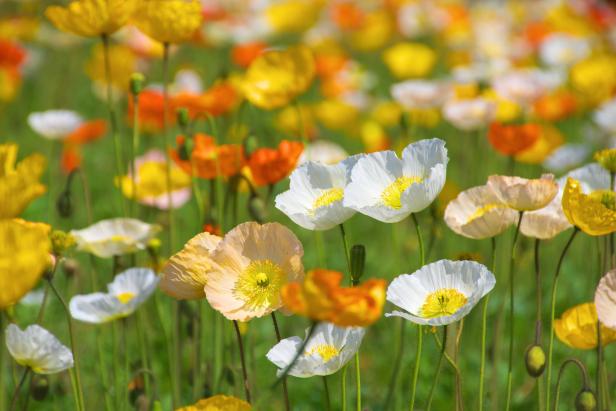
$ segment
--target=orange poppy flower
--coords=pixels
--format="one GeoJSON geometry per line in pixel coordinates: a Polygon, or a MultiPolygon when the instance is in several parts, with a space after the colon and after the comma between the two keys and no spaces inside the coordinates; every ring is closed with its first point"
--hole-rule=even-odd
{"type": "Polygon", "coordinates": [[[535,21],[528,24],[523,30],[523,34],[528,43],[535,48],[539,46],[547,36],[551,34],[554,30],[544,21],[535,21]]]}
{"type": "Polygon", "coordinates": [[[236,45],[232,50],[232,59],[235,64],[243,68],[247,68],[252,62],[255,59],[261,55],[267,47],[266,43],[259,41],[255,41],[236,45]]]}
{"type": "Polygon", "coordinates": [[[0,67],[10,67],[15,68],[21,65],[24,61],[26,57],[26,51],[17,44],[13,42],[6,40],[0,39],[0,67]]]}
{"type": "Polygon", "coordinates": [[[339,326],[368,326],[380,318],[386,295],[386,281],[379,279],[370,279],[359,286],[345,288],[339,286],[343,278],[342,273],[323,269],[316,269],[308,273],[303,283],[289,283],[282,290],[282,296],[285,307],[294,313],[308,317],[316,321],[326,321],[339,326]]]}
{"type": "Polygon", "coordinates": [[[222,115],[231,112],[236,106],[239,100],[239,96],[235,88],[229,82],[222,82],[213,86],[202,95],[203,106],[208,113],[214,116],[222,115]]]}
{"type": "Polygon", "coordinates": [[[80,149],[77,145],[65,144],[62,151],[61,158],[61,168],[64,173],[69,174],[82,165],[82,157],[80,149]]]}
{"type": "MultiPolygon", "coordinates": [[[[238,174],[243,166],[245,161],[243,155],[242,146],[235,144],[226,144],[217,146],[213,137],[200,133],[196,133],[193,138],[193,147],[191,156],[197,176],[204,179],[212,179],[216,178],[218,174],[217,170],[220,168],[220,174],[225,177],[230,177],[238,174]]],[[[179,149],[170,151],[171,156],[178,166],[184,170],[187,174],[192,174],[192,165],[190,159],[183,159],[179,149]]],[[[182,147],[185,142],[185,136],[178,136],[176,140],[178,147],[182,147]]]]}
{"type": "Polygon", "coordinates": [[[563,119],[574,113],[577,107],[577,102],[574,95],[569,92],[558,92],[554,94],[548,94],[541,97],[534,102],[534,112],[541,119],[549,121],[555,121],[563,119]]]}
{"type": "Polygon", "coordinates": [[[347,56],[341,53],[323,53],[315,55],[315,65],[316,73],[319,77],[324,78],[329,78],[335,76],[339,71],[343,69],[349,60],[347,56]]]}
{"type": "MultiPolygon", "coordinates": [[[[138,113],[140,124],[143,130],[147,132],[156,132],[163,129],[164,98],[162,92],[155,90],[144,90],[139,95],[139,111],[138,113]]],[[[134,103],[131,95],[128,102],[128,121],[132,124],[133,117],[134,103]]],[[[171,121],[172,117],[169,113],[169,120],[171,121]]],[[[173,111],[169,110],[170,113],[173,111]]]]}
{"type": "Polygon", "coordinates": [[[519,153],[530,147],[536,142],[540,135],[542,129],[536,124],[506,125],[496,122],[491,124],[488,134],[488,139],[494,149],[504,155],[511,156],[519,153]]]}
{"type": "Polygon", "coordinates": [[[361,28],[365,20],[365,13],[352,1],[344,1],[333,5],[331,11],[331,17],[334,23],[342,30],[355,30],[361,28]]]}
{"type": "Polygon", "coordinates": [[[276,183],[289,175],[292,170],[294,169],[303,150],[303,144],[299,142],[284,140],[279,143],[278,149],[270,148],[260,148],[254,151],[248,159],[247,163],[250,169],[254,183],[258,186],[271,185],[276,183]]]}
{"type": "Polygon", "coordinates": [[[95,141],[99,139],[105,135],[107,128],[106,121],[100,119],[82,123],[79,127],[68,136],[65,141],[72,144],[83,144],[95,141]]]}

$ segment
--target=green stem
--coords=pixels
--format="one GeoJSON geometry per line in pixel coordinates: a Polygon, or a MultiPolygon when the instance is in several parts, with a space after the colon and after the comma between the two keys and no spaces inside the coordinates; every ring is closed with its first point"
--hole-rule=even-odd
{"type": "Polygon", "coordinates": [[[182,373],[181,368],[181,361],[182,357],[181,352],[181,329],[182,324],[179,305],[181,305],[179,301],[174,300],[171,302],[172,306],[172,316],[173,320],[171,341],[172,339],[172,373],[174,377],[173,380],[173,397],[177,399],[178,403],[181,401],[181,395],[180,382],[182,373]]]}
{"type": "MultiPolygon", "coordinates": [[[[133,122],[132,145],[131,177],[132,179],[132,207],[137,208],[137,174],[136,159],[139,147],[140,133],[139,108],[140,99],[138,93],[133,93],[133,122]]],[[[136,212],[134,215],[136,216],[136,212]]]]}
{"type": "Polygon", "coordinates": [[[358,350],[355,355],[355,361],[356,383],[357,394],[356,403],[356,410],[358,411],[362,411],[362,407],[361,406],[362,402],[361,383],[361,376],[360,365],[359,350],[358,350]]]}
{"type": "Polygon", "coordinates": [[[9,410],[14,411],[16,408],[17,404],[17,400],[19,396],[19,392],[20,392],[30,372],[30,368],[26,368],[23,373],[21,378],[19,382],[15,388],[12,398],[9,410]]]}
{"type": "Polygon", "coordinates": [[[348,367],[348,363],[347,365],[345,365],[342,371],[341,382],[341,405],[342,403],[341,409],[342,411],[346,411],[347,396],[346,393],[346,379],[348,367]]]}
{"type": "Polygon", "coordinates": [[[442,362],[445,352],[447,340],[447,336],[448,328],[446,324],[443,328],[443,343],[440,348],[441,348],[439,357],[436,368],[434,379],[430,389],[426,411],[430,411],[435,391],[440,373],[442,362]]]}
{"type": "Polygon", "coordinates": [[[168,249],[170,253],[174,250],[175,236],[174,213],[172,201],[172,194],[171,190],[172,184],[171,173],[172,165],[172,161],[169,155],[169,151],[171,150],[171,137],[169,131],[168,117],[169,103],[168,78],[169,72],[169,43],[163,43],[163,123],[164,143],[166,163],[165,174],[167,193],[167,212],[168,234],[168,249]]]}
{"type": "Polygon", "coordinates": [[[246,401],[250,403],[251,401],[251,397],[249,383],[245,358],[244,349],[242,338],[239,328],[238,322],[235,319],[233,322],[237,339],[242,369],[243,378],[243,382],[245,394],[246,401]]]}
{"type": "Polygon", "coordinates": [[[343,245],[345,257],[346,262],[349,275],[351,274],[351,264],[350,260],[348,243],[344,226],[342,223],[339,226],[341,234],[343,245]]]}
{"type": "Polygon", "coordinates": [[[96,335],[97,343],[97,349],[98,365],[100,373],[101,383],[102,385],[106,411],[110,411],[114,409],[110,401],[109,394],[108,379],[105,362],[103,354],[104,349],[102,344],[103,340],[100,330],[97,330],[97,337],[96,335]]]}
{"type": "Polygon", "coordinates": [[[425,264],[425,257],[424,244],[423,237],[421,231],[421,229],[416,216],[414,212],[411,216],[412,219],[416,230],[416,234],[419,245],[420,263],[420,268],[424,266],[425,264]]]}
{"type": "MultiPolygon", "coordinates": [[[[420,368],[422,350],[423,330],[422,325],[417,324],[417,330],[418,334],[417,339],[415,362],[413,373],[411,392],[410,409],[412,411],[414,410],[416,395],[416,391],[420,368]]],[[[414,212],[411,217],[415,226],[417,239],[419,244],[419,255],[420,267],[422,267],[425,263],[424,244],[420,226],[414,212]]]]}
{"type": "Polygon", "coordinates": [[[322,378],[324,388],[325,400],[325,409],[326,411],[330,411],[331,409],[330,394],[327,380],[327,376],[323,375],[322,378]]]}
{"type": "Polygon", "coordinates": [[[519,215],[518,222],[512,243],[509,268],[509,293],[510,291],[509,300],[509,311],[510,315],[509,322],[509,352],[508,363],[507,384],[506,405],[505,409],[509,411],[511,404],[512,383],[513,373],[513,362],[514,340],[515,327],[514,306],[514,271],[516,252],[516,247],[524,212],[520,210],[519,215]]]}
{"type": "Polygon", "coordinates": [[[213,339],[214,337],[213,346],[214,351],[213,366],[213,392],[219,392],[220,388],[220,381],[222,372],[223,350],[223,319],[218,312],[214,312],[214,332],[213,339]]]}
{"type": "Polygon", "coordinates": [[[391,404],[394,394],[397,390],[399,383],[399,377],[400,365],[402,361],[403,357],[404,349],[404,335],[406,320],[402,318],[398,318],[399,324],[398,331],[398,335],[396,339],[398,342],[397,351],[393,367],[394,367],[390,381],[388,385],[388,389],[387,394],[383,408],[384,411],[386,411],[390,408],[391,404]]]}
{"type": "MultiPolygon", "coordinates": [[[[478,407],[479,411],[483,411],[484,405],[484,389],[485,375],[486,353],[487,320],[490,294],[485,296],[482,308],[482,320],[481,343],[480,375],[479,390],[479,405],[478,407]]],[[[491,256],[492,268],[492,273],[495,274],[496,266],[496,254],[497,248],[496,237],[491,237],[491,246],[492,252],[491,256]]]]}
{"type": "MultiPolygon", "coordinates": [[[[138,310],[136,314],[137,315],[136,324],[137,334],[140,351],[141,360],[142,368],[145,370],[149,370],[149,362],[147,352],[147,344],[145,334],[143,330],[143,318],[141,312],[138,310]]],[[[148,373],[144,372],[143,374],[145,391],[148,396],[151,397],[150,382],[150,377],[148,373]]]]}
{"type": "Polygon", "coordinates": [[[72,319],[69,308],[50,278],[48,278],[48,282],[49,286],[60,302],[64,309],[67,321],[72,353],[73,354],[75,374],[75,379],[78,397],[79,410],[84,411],[85,409],[83,391],[81,381],[79,356],[77,351],[75,339],[75,332],[74,334],[72,319]]]}
{"type": "MultiPolygon", "coordinates": [[[[590,390],[588,374],[585,367],[583,363],[577,359],[573,358],[569,358],[563,362],[559,370],[556,386],[554,405],[553,410],[557,411],[559,403],[561,379],[564,371],[567,365],[572,364],[576,365],[580,371],[582,375],[583,381],[583,390],[590,390]]],[[[549,402],[547,405],[549,406],[549,402]]]]}
{"type": "MultiPolygon", "coordinates": [[[[288,411],[291,409],[290,404],[287,385],[287,381],[286,376],[285,378],[282,382],[283,388],[283,392],[285,405],[285,409],[288,411]]],[[[275,312],[272,312],[271,316],[272,318],[273,323],[277,342],[281,342],[281,335],[276,317],[275,312]]]]}
{"type": "Polygon", "coordinates": [[[196,312],[192,318],[192,328],[193,362],[192,366],[193,376],[193,400],[196,401],[201,398],[202,385],[201,380],[201,351],[200,338],[201,332],[200,328],[202,323],[201,314],[202,316],[200,305],[202,301],[197,301],[196,312]]]}
{"type": "Polygon", "coordinates": [[[174,371],[175,366],[174,362],[173,345],[167,329],[163,320],[164,316],[157,292],[154,295],[154,301],[159,327],[163,332],[169,363],[169,371],[171,379],[172,393],[172,405],[174,409],[179,407],[179,381],[174,371]]]}
{"type": "Polygon", "coordinates": [[[553,342],[554,340],[554,326],[555,308],[558,280],[561,268],[564,258],[579,230],[576,226],[573,232],[566,244],[559,258],[553,280],[551,295],[550,324],[550,332],[548,354],[546,386],[546,406],[549,407],[550,403],[552,369],[553,342]]]}
{"type": "MultiPolygon", "coordinates": [[[[101,37],[103,46],[103,50],[105,70],[107,93],[106,97],[114,148],[116,168],[117,177],[119,178],[124,175],[122,154],[120,138],[115,112],[113,104],[112,85],[111,64],[109,52],[109,39],[108,35],[104,34],[101,37]]],[[[127,216],[127,208],[125,200],[120,188],[118,191],[121,207],[124,215],[127,216]]]]}

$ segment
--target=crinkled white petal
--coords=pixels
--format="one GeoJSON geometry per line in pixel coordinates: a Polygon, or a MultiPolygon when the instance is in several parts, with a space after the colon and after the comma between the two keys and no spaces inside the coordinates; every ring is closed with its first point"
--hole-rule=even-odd
{"type": "Polygon", "coordinates": [[[23,366],[31,368],[35,373],[42,374],[51,374],[60,372],[73,367],[73,357],[71,351],[65,346],[52,334],[44,328],[37,325],[31,325],[22,331],[16,324],[11,324],[5,329],[6,339],[6,344],[9,352],[16,362],[23,366]]]}

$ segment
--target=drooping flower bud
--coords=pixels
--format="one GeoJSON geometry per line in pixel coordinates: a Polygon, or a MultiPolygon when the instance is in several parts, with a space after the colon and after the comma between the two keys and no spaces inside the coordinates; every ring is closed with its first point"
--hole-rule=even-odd
{"type": "Polygon", "coordinates": [[[528,347],[525,354],[525,363],[528,374],[533,377],[537,378],[541,376],[545,368],[546,364],[546,357],[545,352],[541,346],[535,344],[528,347]]]}
{"type": "Polygon", "coordinates": [[[176,114],[178,125],[183,129],[184,129],[188,126],[190,122],[190,118],[188,109],[185,107],[181,107],[177,109],[176,114]]]}
{"type": "Polygon", "coordinates": [[[366,255],[365,248],[363,245],[353,245],[350,251],[351,272],[351,276],[353,285],[357,285],[359,283],[360,279],[364,272],[366,255]]]}
{"type": "Polygon", "coordinates": [[[260,197],[256,195],[251,197],[248,203],[248,210],[251,217],[257,222],[262,223],[265,219],[267,215],[266,205],[264,201],[260,197]]]}
{"type": "Polygon", "coordinates": [[[593,411],[597,409],[597,403],[596,398],[592,390],[587,388],[583,388],[577,395],[575,399],[575,406],[577,411],[593,411]]]}
{"type": "Polygon", "coordinates": [[[49,384],[49,378],[45,375],[37,374],[33,374],[30,386],[30,393],[33,399],[37,401],[41,401],[45,400],[49,392],[50,385],[49,384]]]}
{"type": "Polygon", "coordinates": [[[259,143],[258,139],[259,138],[254,135],[248,135],[243,141],[243,145],[244,151],[246,158],[250,157],[253,152],[259,147],[259,143]]]}
{"type": "Polygon", "coordinates": [[[69,218],[73,212],[72,197],[70,189],[68,189],[61,192],[56,201],[56,208],[60,216],[64,218],[69,218]]]}
{"type": "Polygon", "coordinates": [[[133,73],[130,78],[130,89],[131,93],[135,96],[139,94],[140,94],[144,87],[145,79],[144,75],[141,73],[136,72],[138,73],[133,73]]]}

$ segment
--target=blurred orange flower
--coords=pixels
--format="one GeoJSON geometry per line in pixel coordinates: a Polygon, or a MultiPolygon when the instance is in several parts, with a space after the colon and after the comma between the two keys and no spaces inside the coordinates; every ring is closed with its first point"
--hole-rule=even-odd
{"type": "Polygon", "coordinates": [[[228,83],[219,83],[209,89],[201,94],[197,94],[186,92],[180,93],[172,97],[171,102],[172,112],[176,112],[178,108],[188,108],[191,119],[199,115],[209,114],[215,116],[224,114],[230,112],[236,105],[238,101],[238,94],[233,86],[228,83]]]}
{"type": "Polygon", "coordinates": [[[331,18],[336,25],[342,30],[353,30],[361,28],[364,23],[365,17],[365,13],[352,1],[342,1],[332,6],[331,11],[331,18]]]}
{"type": "MultiPolygon", "coordinates": [[[[139,110],[138,114],[140,123],[143,131],[152,133],[162,130],[163,126],[163,110],[164,98],[162,92],[155,90],[143,90],[139,96],[139,110]]],[[[132,124],[134,105],[132,96],[129,97],[128,104],[128,118],[130,123],[132,124]]],[[[171,110],[169,110],[169,120],[171,120],[171,110]]]]}
{"type": "Polygon", "coordinates": [[[267,47],[266,43],[259,41],[254,41],[241,44],[235,45],[232,50],[232,59],[235,64],[241,67],[246,68],[258,57],[264,52],[267,47]]]}
{"type": "Polygon", "coordinates": [[[534,102],[534,113],[541,119],[549,121],[555,121],[563,119],[574,113],[577,107],[577,101],[574,95],[569,92],[564,91],[551,94],[546,94],[534,102]]]}
{"type": "Polygon", "coordinates": [[[61,168],[64,173],[69,174],[79,167],[80,167],[82,162],[82,158],[81,151],[77,145],[64,145],[61,156],[61,168]]]}
{"type": "Polygon", "coordinates": [[[104,136],[106,132],[107,128],[106,121],[101,119],[90,121],[83,123],[65,139],[65,142],[75,144],[82,144],[92,142],[97,140],[104,136]]]}
{"type": "Polygon", "coordinates": [[[530,147],[536,142],[540,135],[541,131],[540,127],[536,124],[507,125],[497,122],[493,122],[490,127],[488,134],[488,139],[495,150],[504,155],[511,156],[519,153],[530,147]]]}
{"type": "Polygon", "coordinates": [[[282,296],[285,307],[294,313],[308,317],[316,321],[326,321],[339,326],[368,326],[378,320],[381,316],[386,294],[386,281],[379,279],[371,279],[359,286],[344,288],[339,286],[343,278],[342,273],[323,269],[316,269],[308,273],[303,284],[297,283],[289,283],[282,290],[282,296]]]}
{"type": "Polygon", "coordinates": [[[290,172],[294,169],[303,150],[303,144],[299,142],[284,140],[279,143],[278,149],[270,148],[260,148],[251,153],[247,162],[251,172],[254,183],[258,186],[269,185],[274,184],[288,176],[290,172]]]}
{"type": "Polygon", "coordinates": [[[188,174],[192,174],[193,166],[191,159],[194,164],[195,170],[198,177],[206,179],[214,179],[218,174],[218,167],[220,167],[220,174],[225,177],[230,177],[238,174],[243,166],[245,162],[241,145],[234,144],[226,144],[217,146],[213,137],[200,133],[196,133],[193,138],[193,149],[190,158],[182,158],[181,149],[186,141],[185,136],[178,136],[176,141],[179,148],[170,152],[171,156],[178,166],[188,174]]]}

